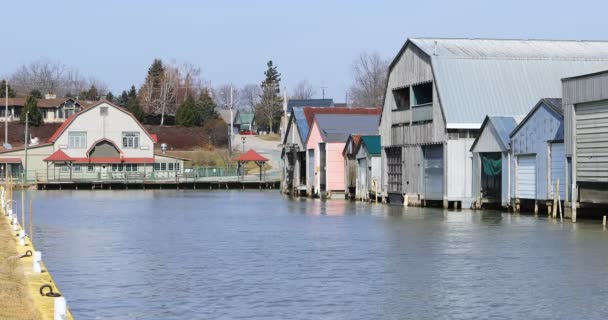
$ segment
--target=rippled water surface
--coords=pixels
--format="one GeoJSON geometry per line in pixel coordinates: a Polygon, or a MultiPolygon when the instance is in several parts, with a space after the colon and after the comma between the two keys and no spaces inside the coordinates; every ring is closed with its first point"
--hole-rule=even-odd
{"type": "Polygon", "coordinates": [[[77,319],[478,319],[605,319],[608,314],[608,234],[597,221],[563,224],[542,218],[478,211],[448,211],[335,201],[289,200],[275,192],[205,191],[141,191],[72,191],[34,192],[36,244],[77,319]]]}

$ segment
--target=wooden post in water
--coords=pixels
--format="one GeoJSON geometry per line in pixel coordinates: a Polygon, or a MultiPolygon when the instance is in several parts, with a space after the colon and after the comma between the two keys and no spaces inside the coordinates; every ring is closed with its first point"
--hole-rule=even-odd
{"type": "Polygon", "coordinates": [[[33,245],[33,212],[32,199],[30,199],[29,208],[29,232],[30,240],[32,243],[33,245]]]}
{"type": "Polygon", "coordinates": [[[559,189],[559,179],[557,179],[555,183],[555,187],[553,188],[554,192],[553,197],[553,206],[552,217],[555,218],[556,218],[557,212],[557,208],[559,189]]]}

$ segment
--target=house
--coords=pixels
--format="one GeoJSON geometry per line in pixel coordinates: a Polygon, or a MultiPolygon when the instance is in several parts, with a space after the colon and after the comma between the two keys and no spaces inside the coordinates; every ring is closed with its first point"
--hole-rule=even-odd
{"type": "Polygon", "coordinates": [[[218,113],[220,117],[229,127],[232,123],[232,126],[231,131],[233,135],[235,134],[239,134],[238,128],[235,123],[236,123],[236,117],[234,116],[238,115],[238,110],[235,111],[230,109],[223,109],[218,111],[218,113]]]}
{"type": "Polygon", "coordinates": [[[545,98],[540,100],[510,134],[510,141],[512,153],[512,158],[510,171],[512,206],[518,212],[522,201],[532,202],[537,212],[539,203],[551,208],[556,184],[559,180],[559,193],[561,200],[565,199],[565,169],[563,114],[561,99],[551,98],[545,98]]]}
{"type": "Polygon", "coordinates": [[[511,200],[510,175],[511,151],[509,135],[517,125],[518,121],[514,117],[508,116],[487,116],[482,124],[479,135],[475,140],[470,150],[473,156],[472,185],[473,196],[475,200],[474,207],[479,208],[483,205],[493,205],[497,204],[507,208],[511,200]]]}
{"type": "Polygon", "coordinates": [[[378,128],[378,115],[372,114],[316,114],[306,142],[306,147],[308,151],[307,165],[310,174],[307,178],[307,185],[309,189],[308,195],[331,198],[334,194],[344,194],[345,190],[344,173],[344,160],[342,153],[348,136],[352,133],[370,135],[377,134],[378,128]]]}
{"type": "Polygon", "coordinates": [[[576,221],[576,209],[580,207],[601,206],[605,207],[608,203],[608,158],[606,154],[608,149],[606,139],[608,135],[608,70],[566,78],[562,80],[563,88],[562,102],[564,114],[564,140],[566,163],[566,195],[567,207],[571,207],[572,220],[576,221]]]}
{"type": "Polygon", "coordinates": [[[301,194],[307,192],[307,177],[313,174],[313,171],[308,172],[306,171],[315,169],[307,167],[307,155],[306,140],[314,120],[315,114],[379,114],[379,109],[375,108],[353,108],[349,109],[345,108],[323,107],[308,107],[294,106],[291,111],[282,144],[283,175],[284,179],[283,184],[285,192],[290,192],[293,194],[301,194]]]}
{"type": "Polygon", "coordinates": [[[257,126],[255,117],[255,113],[251,112],[238,112],[236,116],[235,115],[235,120],[234,125],[238,128],[238,132],[243,132],[241,131],[247,130],[255,132],[257,132],[257,126]]]}
{"type": "Polygon", "coordinates": [[[344,161],[345,187],[345,192],[348,199],[356,198],[357,184],[357,160],[356,156],[361,136],[358,134],[351,134],[348,138],[345,145],[343,152],[344,161]]]}
{"type": "MultiPolygon", "coordinates": [[[[93,102],[89,101],[76,101],[71,98],[56,98],[56,96],[47,94],[44,99],[37,99],[37,104],[42,113],[44,123],[52,123],[63,122],[71,115],[81,110],[85,107],[92,105],[93,102]]],[[[8,113],[9,117],[8,121],[19,121],[22,115],[22,111],[28,98],[8,98],[8,113]]],[[[0,121],[5,121],[5,111],[6,107],[4,99],[0,99],[0,121]]]]}
{"type": "Polygon", "coordinates": [[[381,143],[379,135],[362,135],[356,151],[357,167],[356,192],[356,198],[362,200],[369,200],[371,195],[379,197],[381,181],[381,143]]]}
{"type": "Polygon", "coordinates": [[[133,115],[122,108],[106,101],[102,101],[73,114],[67,118],[47,142],[28,146],[26,163],[25,148],[19,148],[0,152],[0,163],[10,160],[21,164],[21,168],[27,168],[26,178],[30,181],[34,180],[39,181],[103,181],[120,179],[148,179],[171,178],[183,172],[186,159],[153,153],[158,137],[149,133],[133,115]]]}
{"type": "Polygon", "coordinates": [[[531,106],[544,97],[561,96],[561,84],[559,79],[571,75],[594,71],[608,64],[608,42],[596,41],[568,41],[420,38],[413,38],[407,40],[390,65],[380,124],[383,166],[383,187],[391,202],[402,203],[405,193],[413,204],[435,202],[447,207],[450,201],[467,208],[473,202],[472,185],[472,156],[470,150],[486,115],[514,115],[527,114],[531,106]]]}

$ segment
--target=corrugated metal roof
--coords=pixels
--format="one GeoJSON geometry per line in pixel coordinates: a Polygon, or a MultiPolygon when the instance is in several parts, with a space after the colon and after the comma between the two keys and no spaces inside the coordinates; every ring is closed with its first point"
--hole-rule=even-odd
{"type": "Polygon", "coordinates": [[[253,113],[244,112],[240,112],[238,116],[238,124],[251,124],[253,121],[255,114],[253,113]]]}
{"type": "Polygon", "coordinates": [[[488,116],[489,120],[492,124],[496,131],[500,139],[503,146],[507,149],[510,143],[510,134],[515,127],[516,127],[518,123],[514,117],[506,116],[488,116]]]}
{"type": "Polygon", "coordinates": [[[287,105],[287,112],[292,112],[290,111],[294,108],[292,107],[332,107],[334,104],[333,99],[289,99],[287,105]]]}
{"type": "Polygon", "coordinates": [[[309,131],[309,127],[304,111],[304,107],[294,107],[292,111],[293,113],[294,119],[297,126],[300,137],[302,141],[305,141],[308,136],[309,131]]]}
{"type": "Polygon", "coordinates": [[[328,142],[345,142],[348,138],[350,134],[373,135],[378,135],[378,123],[379,115],[328,114],[316,114],[315,119],[324,137],[324,140],[328,142]]]}
{"type": "Polygon", "coordinates": [[[561,78],[608,69],[608,42],[596,41],[509,40],[491,39],[462,39],[414,38],[409,40],[430,56],[437,88],[445,116],[448,128],[465,125],[478,128],[486,114],[501,115],[525,114],[543,97],[561,97],[561,78]]]}
{"type": "Polygon", "coordinates": [[[366,149],[368,154],[373,155],[380,155],[381,153],[381,139],[379,135],[368,135],[366,136],[361,136],[362,145],[364,145],[366,149]]]}

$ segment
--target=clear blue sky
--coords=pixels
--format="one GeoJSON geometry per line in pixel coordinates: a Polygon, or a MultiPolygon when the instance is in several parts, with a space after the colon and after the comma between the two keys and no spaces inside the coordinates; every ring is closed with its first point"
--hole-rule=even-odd
{"type": "Polygon", "coordinates": [[[608,39],[607,17],[608,1],[569,0],[539,1],[482,1],[345,1],[317,0],[285,1],[130,1],[122,0],[86,1],[79,0],[29,1],[2,1],[0,12],[4,33],[0,48],[0,76],[9,74],[18,66],[43,56],[76,67],[85,75],[93,75],[107,82],[114,94],[133,84],[139,85],[143,80],[147,69],[154,57],[192,62],[201,66],[204,78],[214,85],[231,82],[237,85],[261,82],[267,59],[273,59],[283,76],[283,86],[291,87],[300,80],[307,80],[319,89],[323,83],[328,87],[326,95],[342,102],[351,80],[350,64],[361,51],[376,51],[391,60],[408,37],[466,37],[569,39],[608,39]]]}

